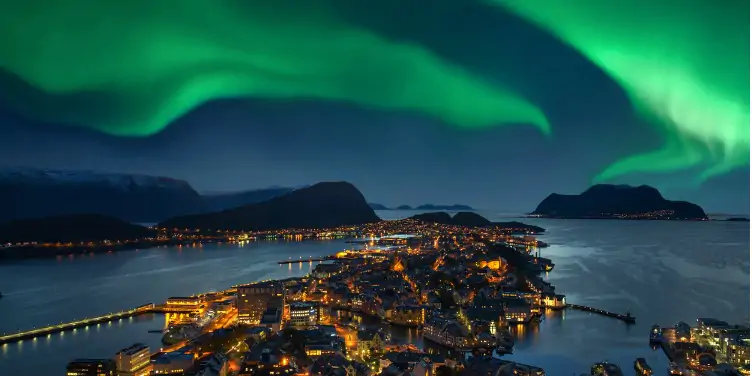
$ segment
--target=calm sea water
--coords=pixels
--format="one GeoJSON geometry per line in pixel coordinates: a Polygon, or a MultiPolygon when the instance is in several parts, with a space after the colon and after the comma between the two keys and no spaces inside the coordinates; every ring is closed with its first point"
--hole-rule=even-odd
{"type": "MultiPolygon", "coordinates": [[[[587,372],[591,363],[606,360],[620,364],[626,372],[636,357],[644,357],[656,369],[664,369],[667,363],[662,352],[651,350],[648,345],[648,330],[655,323],[668,327],[681,320],[691,323],[698,317],[714,317],[737,323],[749,323],[750,290],[749,281],[749,224],[726,222],[670,222],[524,219],[549,230],[541,239],[552,245],[541,252],[556,263],[555,269],[546,276],[570,302],[595,306],[616,311],[630,310],[637,318],[637,325],[629,327],[618,321],[575,311],[568,311],[550,315],[539,325],[520,329],[514,353],[507,358],[544,367],[550,375],[569,375],[587,372]]],[[[0,332],[7,332],[109,312],[164,300],[168,297],[222,289],[238,283],[305,275],[316,264],[305,263],[279,267],[275,262],[284,259],[326,255],[348,247],[342,240],[316,242],[264,242],[236,245],[152,249],[89,257],[23,261],[0,265],[0,289],[6,296],[0,300],[0,332]]],[[[118,349],[139,341],[159,348],[160,335],[146,332],[164,326],[164,316],[151,315],[0,347],[0,375],[29,374],[41,376],[61,374],[67,361],[76,357],[111,357],[118,349]]],[[[393,328],[392,335],[398,341],[420,340],[418,331],[393,328]]],[[[380,212],[382,218],[391,219],[412,214],[408,212],[380,212]]],[[[502,213],[481,213],[494,220],[507,220],[502,213]]]]}

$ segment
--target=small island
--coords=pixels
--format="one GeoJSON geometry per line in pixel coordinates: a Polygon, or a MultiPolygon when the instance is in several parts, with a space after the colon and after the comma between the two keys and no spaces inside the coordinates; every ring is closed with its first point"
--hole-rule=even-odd
{"type": "Polygon", "coordinates": [[[683,201],[673,201],[665,199],[657,189],[646,185],[639,186],[598,184],[578,195],[566,195],[554,193],[550,195],[540,203],[531,215],[537,217],[568,219],[619,219],[642,220],[708,220],[706,213],[701,207],[695,204],[683,201]]]}
{"type": "Polygon", "coordinates": [[[750,222],[750,219],[745,217],[733,217],[725,219],[725,221],[730,222],[750,222]]]}
{"type": "Polygon", "coordinates": [[[472,228],[485,227],[490,227],[514,234],[542,234],[546,230],[538,226],[525,224],[520,222],[513,221],[509,222],[493,222],[478,214],[473,212],[461,212],[457,213],[453,216],[445,212],[431,212],[414,215],[410,219],[429,223],[433,223],[443,225],[449,225],[472,228]]]}
{"type": "Polygon", "coordinates": [[[474,211],[475,209],[469,205],[459,204],[444,205],[430,204],[425,204],[414,207],[407,205],[400,205],[394,208],[391,208],[379,203],[368,203],[374,210],[398,210],[402,211],[417,210],[430,210],[453,211],[474,211]]]}

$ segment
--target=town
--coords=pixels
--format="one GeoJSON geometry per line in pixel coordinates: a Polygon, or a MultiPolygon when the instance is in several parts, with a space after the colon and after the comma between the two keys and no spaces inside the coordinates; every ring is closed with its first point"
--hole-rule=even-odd
{"type": "MultiPolygon", "coordinates": [[[[266,236],[338,236],[343,233],[353,237],[353,248],[323,258],[329,262],[318,264],[306,277],[257,282],[188,297],[172,297],[161,305],[150,304],[123,313],[116,318],[148,312],[164,312],[167,320],[160,350],[136,343],[120,351],[111,359],[75,359],[68,364],[67,375],[254,375],[510,375],[545,375],[547,371],[532,364],[523,364],[503,359],[515,347],[512,329],[539,320],[546,311],[569,308],[580,309],[634,323],[634,317],[571,304],[540,276],[555,267],[551,260],[540,257],[534,230],[528,227],[461,227],[407,219],[316,232],[288,231],[284,234],[229,234],[225,241],[244,242],[266,236]],[[409,341],[396,341],[382,328],[386,325],[416,329],[423,344],[432,344],[421,349],[409,341]]],[[[738,373],[749,369],[749,328],[735,327],[730,332],[728,324],[703,318],[698,330],[689,330],[685,324],[651,333],[650,342],[663,346],[676,371],[687,370],[731,369],[738,373]]],[[[592,365],[591,375],[613,375],[615,365],[603,362],[592,365]]],[[[635,360],[635,369],[642,374],[653,374],[643,358],[635,360]]],[[[307,260],[280,260],[280,266],[307,260]]],[[[13,340],[45,333],[18,334],[13,340]]]]}

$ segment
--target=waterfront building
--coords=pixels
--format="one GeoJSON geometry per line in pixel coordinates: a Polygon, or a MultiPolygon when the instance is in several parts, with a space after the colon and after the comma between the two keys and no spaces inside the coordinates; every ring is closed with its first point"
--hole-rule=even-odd
{"type": "Polygon", "coordinates": [[[544,293],[546,294],[542,294],[542,302],[545,307],[553,309],[560,309],[566,307],[566,299],[564,295],[548,293],[544,293]]]}
{"type": "Polygon", "coordinates": [[[302,326],[315,325],[319,323],[319,314],[317,307],[311,303],[297,302],[289,303],[289,318],[288,325],[295,326],[302,326]]]}
{"type": "Polygon", "coordinates": [[[525,323],[529,322],[533,314],[531,305],[523,299],[506,299],[504,308],[505,314],[505,319],[507,323],[525,323]]]}
{"type": "Polygon", "coordinates": [[[416,306],[411,306],[401,305],[393,308],[390,315],[390,323],[405,326],[419,326],[423,324],[425,315],[425,311],[423,308],[416,306]]]}
{"type": "Polygon", "coordinates": [[[152,374],[157,375],[170,375],[181,374],[189,370],[194,365],[194,357],[193,355],[181,352],[170,352],[166,353],[160,353],[153,359],[152,366],[153,367],[152,374]]]}
{"type": "Polygon", "coordinates": [[[246,325],[258,325],[261,321],[262,316],[268,307],[278,305],[281,297],[283,302],[284,295],[283,284],[275,282],[264,282],[260,283],[237,286],[236,303],[238,311],[238,323],[246,325]]]}
{"type": "Polygon", "coordinates": [[[692,339],[690,326],[684,322],[679,322],[674,326],[675,332],[675,342],[691,342],[692,339]]]}
{"type": "Polygon", "coordinates": [[[200,309],[202,303],[202,299],[198,297],[171,297],[167,299],[165,307],[169,310],[172,309],[181,311],[190,310],[196,311],[200,309]]]}
{"type": "Polygon", "coordinates": [[[115,361],[111,359],[76,359],[70,362],[69,362],[66,368],[66,376],[117,376],[117,369],[115,361]]]}
{"type": "Polygon", "coordinates": [[[151,356],[149,347],[141,343],[136,343],[129,347],[121,350],[117,352],[114,358],[118,376],[148,376],[151,372],[150,356],[151,356]]]}
{"type": "Polygon", "coordinates": [[[711,337],[718,334],[720,330],[730,327],[728,323],[714,318],[699,318],[697,319],[699,334],[705,336],[709,336],[711,337]]]}
{"type": "Polygon", "coordinates": [[[736,366],[750,366],[750,341],[749,337],[735,336],[733,337],[728,337],[724,338],[723,345],[720,347],[728,362],[736,366]]]}
{"type": "Polygon", "coordinates": [[[423,337],[436,343],[453,348],[467,348],[470,344],[469,336],[464,327],[454,320],[447,320],[436,317],[432,317],[426,321],[423,330],[423,337]]]}

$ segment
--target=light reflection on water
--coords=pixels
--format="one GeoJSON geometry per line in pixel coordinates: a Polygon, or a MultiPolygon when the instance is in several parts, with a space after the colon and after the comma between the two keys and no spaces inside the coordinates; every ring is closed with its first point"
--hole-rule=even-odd
{"type": "MultiPolygon", "coordinates": [[[[557,292],[565,293],[569,302],[589,305],[620,312],[630,309],[637,318],[637,324],[629,327],[616,320],[576,311],[549,312],[541,323],[514,329],[517,341],[510,359],[543,367],[553,376],[586,373],[592,363],[605,360],[617,363],[627,372],[636,357],[644,357],[654,369],[665,369],[665,355],[648,347],[649,328],[656,323],[669,327],[678,321],[694,322],[697,317],[715,317],[732,322],[749,323],[749,225],[744,223],[694,222],[591,221],[524,219],[549,230],[541,239],[552,246],[541,250],[542,256],[553,259],[557,267],[544,277],[557,286],[557,292]]],[[[25,261],[0,266],[0,281],[5,297],[0,300],[0,332],[64,321],[164,300],[168,297],[222,289],[237,283],[304,275],[317,264],[306,262],[278,266],[279,260],[324,256],[349,247],[344,241],[308,242],[263,242],[242,245],[209,245],[176,249],[155,249],[83,257],[25,261]]],[[[39,339],[35,342],[0,346],[0,374],[17,374],[33,363],[39,366],[35,374],[40,376],[61,374],[66,362],[75,357],[111,357],[117,350],[139,341],[159,348],[160,335],[146,332],[163,327],[164,317],[149,315],[112,325],[104,324],[39,339]]],[[[423,341],[417,329],[386,327],[397,342],[413,342],[432,351],[442,350],[423,341]]]]}

